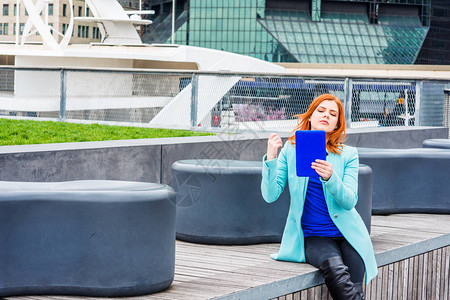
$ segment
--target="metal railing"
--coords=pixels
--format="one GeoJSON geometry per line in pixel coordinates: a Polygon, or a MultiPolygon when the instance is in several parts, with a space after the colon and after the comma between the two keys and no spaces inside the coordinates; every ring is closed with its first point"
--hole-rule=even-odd
{"type": "Polygon", "coordinates": [[[233,131],[291,131],[296,123],[295,115],[304,113],[313,99],[322,93],[331,93],[340,98],[343,103],[346,114],[347,128],[361,128],[385,126],[414,126],[421,125],[444,126],[444,88],[450,82],[438,81],[375,79],[306,77],[278,74],[238,74],[227,72],[183,72],[116,69],[36,68],[0,67],[0,116],[35,118],[77,122],[88,122],[183,129],[233,131]]]}

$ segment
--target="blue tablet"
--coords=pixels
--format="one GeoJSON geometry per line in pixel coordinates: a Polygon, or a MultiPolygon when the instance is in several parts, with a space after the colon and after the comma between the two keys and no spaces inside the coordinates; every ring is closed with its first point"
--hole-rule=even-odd
{"type": "Polygon", "coordinates": [[[320,177],[315,170],[311,168],[311,163],[317,159],[326,160],[326,135],[325,131],[319,130],[297,130],[295,133],[296,157],[296,170],[297,176],[302,177],[320,177]]]}

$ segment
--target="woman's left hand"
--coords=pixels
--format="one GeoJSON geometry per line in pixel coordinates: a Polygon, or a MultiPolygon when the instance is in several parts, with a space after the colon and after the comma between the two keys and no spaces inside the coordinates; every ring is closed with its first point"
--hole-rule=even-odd
{"type": "Polygon", "coordinates": [[[311,167],[326,181],[330,178],[333,172],[333,169],[332,164],[324,160],[316,159],[315,162],[312,163],[311,167]]]}

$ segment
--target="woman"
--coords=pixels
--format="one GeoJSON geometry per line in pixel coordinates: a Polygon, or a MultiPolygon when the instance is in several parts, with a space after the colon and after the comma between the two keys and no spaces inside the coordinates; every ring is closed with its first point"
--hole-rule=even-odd
{"type": "Polygon", "coordinates": [[[345,137],[345,118],[342,102],[332,94],[325,94],[318,97],[313,101],[305,114],[298,116],[298,124],[290,135],[289,139],[277,157],[278,149],[282,147],[282,139],[276,134],[271,134],[268,140],[267,153],[264,157],[261,188],[263,197],[269,203],[278,199],[288,181],[291,199],[290,208],[283,235],[279,252],[272,255],[273,259],[298,262],[306,262],[318,268],[322,271],[327,286],[333,299],[363,299],[362,284],[365,271],[367,284],[377,273],[377,266],[369,234],[361,218],[354,207],[357,201],[357,188],[359,161],[356,149],[342,144],[345,137]],[[296,171],[295,130],[322,130],[326,132],[327,160],[316,160],[311,166],[317,173],[319,177],[296,177],[296,171]]]}

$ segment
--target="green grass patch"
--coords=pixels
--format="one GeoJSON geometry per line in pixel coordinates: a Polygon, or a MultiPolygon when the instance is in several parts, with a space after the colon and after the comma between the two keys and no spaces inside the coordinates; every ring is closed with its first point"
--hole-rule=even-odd
{"type": "Polygon", "coordinates": [[[211,133],[196,132],[185,130],[160,129],[135,127],[114,126],[94,124],[80,124],[60,122],[46,121],[16,120],[0,118],[0,145],[14,145],[37,144],[76,142],[115,140],[152,138],[177,137],[197,136],[214,135],[211,133]]]}

